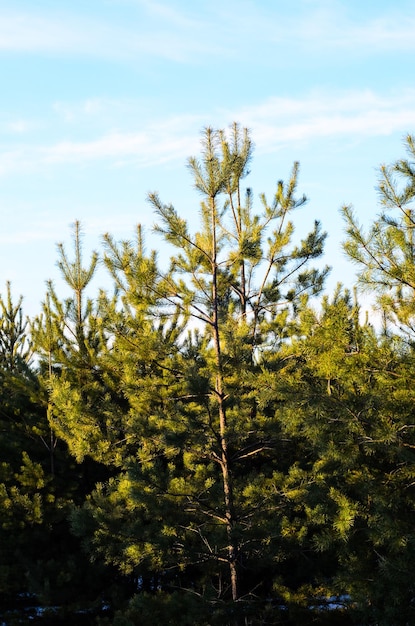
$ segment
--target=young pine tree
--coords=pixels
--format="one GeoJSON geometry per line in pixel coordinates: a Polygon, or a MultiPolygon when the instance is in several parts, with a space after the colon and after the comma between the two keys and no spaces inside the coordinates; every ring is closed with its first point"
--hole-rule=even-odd
{"type": "Polygon", "coordinates": [[[370,292],[375,294],[386,319],[397,324],[412,342],[415,329],[415,241],[414,237],[415,217],[414,213],[415,185],[415,138],[408,134],[405,145],[409,158],[399,160],[389,166],[381,165],[378,190],[383,211],[373,222],[367,234],[356,220],[350,207],[344,207],[343,213],[347,228],[347,238],[344,244],[345,251],[358,268],[359,282],[370,292]]]}
{"type": "MultiPolygon", "coordinates": [[[[414,470],[413,390],[409,382],[413,374],[414,361],[412,351],[406,348],[399,337],[378,337],[372,325],[359,322],[359,307],[347,294],[338,289],[332,299],[323,298],[320,312],[308,307],[300,310],[298,336],[287,349],[287,356],[278,376],[268,373],[260,380],[262,403],[278,403],[283,432],[298,443],[296,470],[288,474],[284,488],[294,507],[284,522],[284,533],[295,538],[299,556],[307,573],[305,585],[297,590],[298,600],[320,587],[322,599],[337,596],[349,601],[349,613],[354,616],[353,624],[408,624],[414,620],[413,599],[414,588],[409,574],[414,554],[415,538],[411,524],[414,512],[413,476],[414,470]]],[[[293,600],[292,588],[280,592],[293,600]]]]}
{"type": "MultiPolygon", "coordinates": [[[[33,587],[50,602],[61,603],[67,607],[96,601],[104,586],[103,577],[113,572],[103,572],[99,566],[90,566],[82,551],[80,541],[71,533],[69,517],[73,506],[81,504],[99,481],[108,479],[110,470],[89,457],[84,459],[85,439],[93,446],[95,441],[101,440],[99,428],[106,429],[99,406],[106,398],[107,389],[102,379],[99,360],[106,349],[106,339],[101,328],[99,312],[99,298],[94,301],[87,292],[94,276],[98,260],[97,254],[93,253],[88,263],[84,264],[80,222],[75,222],[73,229],[73,258],[68,254],[62,243],[58,247],[58,266],[69,292],[66,298],[61,299],[53,283],[49,282],[41,313],[32,323],[32,338],[39,361],[40,396],[44,407],[44,419],[50,430],[43,435],[43,440],[49,451],[52,493],[54,500],[54,509],[48,519],[50,547],[45,553],[45,560],[40,560],[37,574],[32,577],[33,587]],[[99,417],[97,433],[91,431],[86,417],[90,412],[99,417]]],[[[106,451],[100,448],[101,460],[106,451]]]]}
{"type": "MultiPolygon", "coordinates": [[[[146,255],[140,231],[135,245],[106,237],[106,262],[116,286],[116,299],[102,297],[104,324],[111,339],[110,347],[100,363],[108,379],[114,379],[126,402],[124,417],[117,417],[105,433],[101,427],[103,417],[111,412],[102,404],[95,413],[78,402],[77,422],[88,426],[83,453],[99,458],[99,444],[117,455],[120,471],[106,486],[101,486],[74,520],[80,532],[88,536],[89,548],[127,573],[133,573],[144,591],[184,589],[211,603],[218,623],[238,623],[237,613],[255,612],[257,601],[263,609],[271,592],[276,560],[280,559],[279,514],[281,503],[275,484],[276,471],[285,471],[290,461],[276,416],[259,407],[256,376],[269,363],[268,354],[277,351],[286,338],[291,317],[301,298],[320,292],[327,270],[312,269],[309,263],[321,256],[325,237],[317,221],[306,238],[295,243],[293,212],[305,205],[306,197],[297,198],[298,164],[294,164],[288,183],[279,182],[271,203],[262,195],[260,212],[255,211],[252,190],[241,190],[252,154],[250,134],[235,124],[228,133],[207,128],[203,135],[201,157],[188,159],[196,190],[201,194],[200,230],[194,234],[172,206],[163,204],[156,193],[148,196],[158,218],[156,230],[174,250],[169,269],[161,271],[155,253],[146,255]],[[118,432],[118,445],[111,437],[118,432]]],[[[61,419],[68,424],[74,411],[68,393],[74,398],[72,383],[60,405],[61,419]]],[[[65,427],[59,430],[75,451],[76,432],[65,427]]]]}
{"type": "Polygon", "coordinates": [[[262,194],[262,211],[258,214],[254,211],[252,193],[249,188],[244,195],[241,188],[252,154],[252,144],[248,132],[234,124],[228,137],[225,132],[207,128],[203,136],[201,159],[191,158],[188,164],[197,190],[201,195],[201,230],[193,235],[171,205],[163,205],[156,194],[151,194],[149,198],[160,220],[156,229],[176,250],[166,282],[167,292],[166,302],[172,302],[201,325],[204,342],[203,356],[208,374],[206,422],[215,432],[216,440],[210,444],[210,456],[220,469],[223,498],[223,525],[226,530],[231,597],[234,602],[241,597],[240,565],[243,561],[243,540],[240,534],[252,512],[245,509],[241,495],[249,486],[250,466],[275,444],[261,423],[264,416],[256,416],[255,389],[244,389],[244,377],[255,368],[261,353],[275,347],[275,334],[282,331],[289,303],[296,303],[302,293],[316,293],[321,289],[326,270],[319,272],[308,267],[308,261],[320,257],[325,236],[317,222],[308,237],[296,246],[292,245],[294,228],[291,219],[292,212],[306,203],[305,197],[296,198],[298,164],[295,164],[287,186],[281,180],[271,204],[262,194]],[[238,474],[245,475],[239,485],[238,474]]]}

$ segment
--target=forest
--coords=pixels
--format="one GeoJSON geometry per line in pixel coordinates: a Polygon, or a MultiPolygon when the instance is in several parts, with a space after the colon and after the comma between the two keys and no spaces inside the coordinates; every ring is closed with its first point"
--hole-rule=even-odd
{"type": "Polygon", "coordinates": [[[199,156],[188,159],[199,219],[196,233],[174,207],[152,192],[148,197],[161,247],[172,252],[162,264],[158,250],[148,250],[141,226],[125,242],[105,233],[100,250],[86,256],[82,242],[82,222],[74,222],[71,250],[58,243],[57,264],[70,296],[61,297],[54,282],[48,282],[39,314],[29,320],[24,313],[24,301],[7,282],[0,300],[0,624],[71,624],[105,626],[187,625],[191,626],[320,625],[395,626],[415,624],[415,218],[415,137],[406,137],[403,159],[379,168],[379,212],[365,232],[350,206],[343,207],[344,251],[356,273],[356,287],[350,291],[340,284],[331,294],[324,290],[330,268],[324,265],[325,230],[307,211],[307,199],[299,189],[299,163],[294,163],[287,180],[278,180],[273,197],[254,194],[247,181],[254,148],[250,132],[236,123],[226,130],[204,129],[199,156]],[[93,281],[99,264],[105,267],[110,288],[93,293],[93,281]],[[373,309],[365,314],[359,301],[363,292],[373,300],[373,309]],[[296,220],[311,223],[306,237],[297,236],[296,220]]]}

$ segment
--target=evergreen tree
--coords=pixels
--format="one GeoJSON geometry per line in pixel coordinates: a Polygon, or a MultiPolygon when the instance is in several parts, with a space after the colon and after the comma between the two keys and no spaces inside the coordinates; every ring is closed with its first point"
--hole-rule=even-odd
{"type": "Polygon", "coordinates": [[[98,255],[94,252],[87,267],[83,265],[82,233],[80,223],[76,221],[73,226],[73,260],[69,257],[63,244],[58,245],[58,266],[71,295],[60,300],[52,281],[47,283],[48,288],[41,314],[31,323],[31,335],[38,359],[39,385],[38,395],[43,406],[44,418],[47,428],[41,437],[49,454],[50,488],[53,495],[53,505],[45,522],[48,524],[50,545],[32,578],[32,588],[44,602],[63,603],[65,608],[101,604],[100,596],[113,574],[113,570],[89,565],[82,552],[81,543],[73,534],[70,527],[70,512],[74,506],[82,504],[98,482],[108,478],[109,470],[88,458],[78,463],[84,440],[87,436],[83,430],[79,414],[67,407],[66,420],[61,419],[60,406],[67,398],[66,389],[71,387],[74,394],[79,394],[80,402],[86,411],[97,401],[103,388],[97,363],[100,351],[105,349],[105,341],[101,334],[98,315],[99,297],[95,302],[86,293],[96,270],[98,255]],[[68,434],[76,434],[72,439],[68,434]]]}
{"type": "Polygon", "coordinates": [[[62,426],[58,430],[81,460],[84,453],[120,469],[106,485],[100,486],[73,520],[92,552],[136,577],[138,586],[147,591],[182,589],[197,595],[211,604],[212,623],[239,623],[238,613],[262,611],[271,595],[275,561],[283,557],[280,536],[282,498],[275,484],[277,473],[287,472],[293,457],[289,445],[282,440],[278,418],[259,406],[256,374],[267,365],[266,354],[277,351],[286,338],[291,316],[303,296],[320,293],[327,270],[310,269],[309,262],[321,256],[325,237],[317,221],[307,237],[295,244],[292,213],[306,203],[305,197],[296,198],[298,167],[295,163],[287,185],[280,181],[271,204],[261,195],[262,210],[256,214],[250,188],[244,195],[241,188],[253,152],[249,134],[234,124],[229,134],[207,128],[203,136],[201,158],[188,160],[196,188],[201,194],[201,230],[194,235],[172,206],[163,204],[155,193],[148,197],[159,219],[157,230],[175,250],[169,270],[161,272],[155,253],[146,255],[140,231],[135,245],[106,237],[106,262],[115,282],[117,298],[101,297],[102,323],[110,339],[98,365],[108,391],[105,401],[88,410],[93,393],[85,386],[80,391],[72,380],[53,388],[52,398],[62,426]],[[114,413],[113,399],[118,390],[124,398],[114,413]]]}
{"type": "Polygon", "coordinates": [[[147,253],[140,226],[133,241],[117,241],[105,235],[103,261],[113,282],[113,292],[89,295],[99,256],[95,252],[85,266],[80,222],[73,227],[73,259],[60,243],[58,266],[71,295],[62,299],[50,281],[41,314],[31,323],[23,318],[21,297],[14,303],[9,282],[0,309],[0,593],[8,600],[23,592],[36,593],[44,604],[99,606],[104,596],[115,609],[114,626],[153,624],[248,625],[269,623],[406,625],[414,622],[412,566],[415,553],[414,512],[414,306],[413,219],[415,139],[407,137],[409,158],[381,168],[380,195],[384,210],[365,235],[348,207],[343,210],[348,229],[345,250],[360,268],[359,281],[375,293],[386,320],[398,324],[398,332],[377,333],[368,320],[362,322],[358,301],[340,287],[314,309],[310,297],[320,293],[328,270],[310,267],[322,255],[325,236],[318,222],[303,240],[296,238],[292,214],[306,204],[305,196],[297,197],[298,163],[294,165],[287,184],[280,180],[271,203],[261,194],[258,210],[251,189],[242,190],[252,156],[250,133],[234,124],[229,131],[204,130],[201,156],[187,161],[195,187],[201,196],[199,231],[192,233],[186,220],[154,192],[148,199],[157,216],[156,231],[173,252],[169,267],[160,266],[156,252],[147,253]],[[344,608],[329,610],[334,601],[344,608]]]}
{"type": "MultiPolygon", "coordinates": [[[[306,454],[297,461],[298,475],[292,477],[292,497],[296,503],[298,515],[287,522],[287,531],[296,535],[301,550],[319,551],[324,567],[308,571],[307,583],[319,583],[324,597],[337,596],[350,598],[357,624],[407,624],[413,621],[413,587],[409,575],[413,558],[414,538],[410,521],[413,516],[413,394],[408,383],[413,367],[413,355],[403,347],[399,338],[378,338],[371,325],[359,323],[359,308],[351,304],[348,295],[338,291],[332,301],[324,297],[320,314],[307,307],[301,312],[298,338],[289,349],[291,354],[279,376],[268,376],[263,385],[263,402],[280,401],[281,422],[287,435],[295,437],[306,454]]],[[[307,585],[298,592],[307,593],[307,585]]]]}
{"type": "Polygon", "coordinates": [[[10,283],[6,284],[6,298],[0,297],[0,444],[1,454],[0,477],[0,594],[5,602],[15,598],[16,593],[28,591],[28,578],[39,555],[39,545],[45,513],[49,507],[50,495],[46,450],[43,443],[47,426],[39,399],[39,383],[31,362],[32,348],[28,333],[28,322],[24,319],[21,296],[15,304],[12,296],[10,283]]]}
{"type": "Polygon", "coordinates": [[[22,308],[23,297],[21,296],[16,304],[13,303],[11,291],[11,285],[9,281],[6,284],[6,299],[0,298],[0,308],[1,312],[0,323],[0,360],[2,368],[11,372],[28,371],[32,355],[31,346],[27,330],[28,320],[24,320],[22,308]]]}
{"type": "Polygon", "coordinates": [[[415,248],[414,231],[415,221],[413,205],[415,194],[415,138],[408,134],[405,145],[409,158],[399,160],[389,166],[381,166],[378,190],[383,211],[373,222],[367,234],[359,225],[350,207],[344,207],[343,212],[347,228],[347,238],[344,244],[345,251],[358,268],[359,281],[367,290],[376,293],[381,309],[388,320],[397,323],[400,330],[408,335],[408,339],[412,342],[415,328],[415,248]]]}
{"type": "Polygon", "coordinates": [[[390,344],[399,345],[398,349],[386,359],[387,367],[380,368],[381,383],[378,415],[374,415],[373,424],[379,423],[379,416],[383,418],[385,439],[380,438],[379,443],[383,455],[378,467],[378,475],[382,486],[378,517],[379,523],[372,524],[378,534],[372,554],[372,569],[377,568],[379,574],[370,591],[375,595],[372,606],[377,607],[379,623],[406,623],[414,620],[412,606],[413,590],[412,585],[402,580],[408,576],[413,549],[413,536],[406,524],[413,514],[412,481],[413,419],[412,410],[413,404],[411,379],[413,370],[415,269],[414,260],[415,251],[413,233],[414,227],[413,204],[415,193],[415,173],[414,166],[415,146],[413,137],[408,135],[405,142],[408,158],[380,168],[379,194],[383,211],[373,222],[367,234],[358,224],[351,209],[346,207],[343,211],[347,226],[347,238],[343,247],[351,259],[357,264],[360,283],[376,298],[384,316],[385,353],[390,344]],[[396,325],[395,335],[388,326],[388,321],[396,325]],[[407,347],[402,346],[402,341],[407,342],[407,347]]]}
{"type": "Polygon", "coordinates": [[[241,545],[238,537],[245,516],[251,516],[242,504],[236,505],[234,492],[237,470],[243,459],[249,458],[249,463],[264,450],[270,447],[269,436],[254,422],[246,423],[247,411],[251,420],[254,403],[244,398],[236,379],[243,380],[247,365],[249,370],[255,365],[256,351],[266,350],[275,338],[268,328],[272,318],[277,315],[282,303],[296,302],[300,293],[320,291],[324,274],[305,266],[309,260],[320,256],[325,235],[321,234],[319,224],[299,246],[288,249],[293,233],[291,213],[305,203],[305,197],[296,199],[298,164],[295,164],[288,184],[279,181],[273,202],[269,204],[262,194],[263,214],[254,214],[251,190],[242,201],[241,183],[246,174],[252,151],[252,143],[247,133],[234,124],[229,141],[223,131],[206,130],[203,139],[201,160],[189,158],[189,165],[196,189],[202,194],[201,213],[202,230],[193,237],[189,233],[185,223],[170,205],[163,205],[155,193],[149,197],[161,221],[158,229],[177,250],[168,279],[174,282],[176,296],[170,297],[203,324],[209,342],[207,346],[212,353],[210,366],[209,399],[217,440],[211,452],[221,471],[224,506],[223,518],[226,525],[232,599],[236,602],[242,593],[238,580],[241,545]],[[252,438],[251,427],[256,433],[252,438]]]}

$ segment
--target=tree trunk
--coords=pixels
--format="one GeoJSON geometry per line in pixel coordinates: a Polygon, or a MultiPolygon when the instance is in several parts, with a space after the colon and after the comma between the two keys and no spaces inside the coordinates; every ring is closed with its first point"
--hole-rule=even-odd
{"type": "Polygon", "coordinates": [[[239,596],[238,589],[237,555],[238,549],[233,530],[236,519],[233,498],[233,486],[227,447],[227,427],[225,397],[223,386],[222,358],[218,316],[219,309],[218,288],[218,275],[216,229],[216,211],[215,200],[211,197],[212,241],[212,295],[213,313],[212,317],[215,354],[216,360],[216,379],[215,392],[217,397],[219,414],[220,452],[225,511],[226,525],[228,541],[228,555],[230,574],[232,600],[237,601],[239,596]]]}

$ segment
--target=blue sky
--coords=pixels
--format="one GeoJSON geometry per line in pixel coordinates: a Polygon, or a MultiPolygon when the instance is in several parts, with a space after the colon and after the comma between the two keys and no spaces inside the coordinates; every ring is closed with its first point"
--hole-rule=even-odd
{"type": "MultiPolygon", "coordinates": [[[[207,125],[224,128],[235,120],[250,128],[256,146],[249,183],[256,198],[262,191],[271,197],[277,180],[288,177],[294,159],[301,163],[299,191],[309,196],[309,204],[296,215],[300,233],[319,218],[329,234],[325,261],[333,266],[328,291],[339,281],[353,285],[354,268],[343,256],[340,245],[344,233],[338,209],[344,204],[353,204],[361,222],[368,224],[379,211],[376,192],[377,166],[403,156],[403,136],[415,131],[415,3],[411,0],[194,0],[0,0],[0,73],[2,86],[0,104],[0,292],[9,279],[15,295],[23,294],[25,313],[38,314],[48,278],[59,284],[56,245],[62,241],[70,245],[71,225],[77,218],[83,223],[85,250],[99,249],[101,235],[108,230],[116,239],[132,238],[138,221],[150,232],[154,219],[145,195],[154,190],[192,221],[197,216],[199,200],[185,165],[187,156],[198,155],[201,129],[207,125]]],[[[161,258],[169,252],[150,234],[148,246],[158,246],[161,258]]],[[[104,274],[98,274],[96,286],[105,285],[104,274]]]]}

